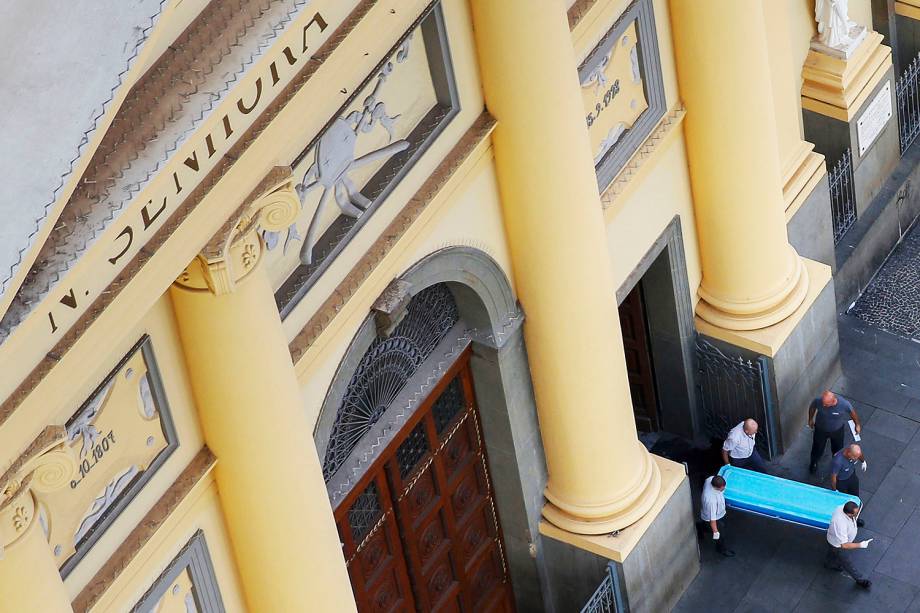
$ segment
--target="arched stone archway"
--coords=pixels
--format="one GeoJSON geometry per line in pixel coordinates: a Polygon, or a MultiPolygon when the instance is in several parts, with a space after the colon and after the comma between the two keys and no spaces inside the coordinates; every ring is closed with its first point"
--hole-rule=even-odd
{"type": "MultiPolygon", "coordinates": [[[[404,303],[424,290],[442,282],[448,287],[459,312],[459,322],[439,345],[433,357],[423,362],[370,432],[357,444],[348,464],[329,478],[328,487],[333,508],[344,498],[364,468],[374,463],[376,450],[380,450],[439,381],[462,350],[472,345],[470,364],[495,493],[517,605],[522,610],[538,610],[543,604],[538,568],[541,551],[538,528],[546,479],[546,470],[521,325],[523,317],[505,274],[497,263],[485,253],[469,247],[449,247],[430,254],[403,272],[378,301],[404,303]]],[[[360,327],[341,362],[327,392],[313,435],[322,459],[340,407],[361,360],[377,338],[382,325],[380,313],[372,310],[360,327]]]]}

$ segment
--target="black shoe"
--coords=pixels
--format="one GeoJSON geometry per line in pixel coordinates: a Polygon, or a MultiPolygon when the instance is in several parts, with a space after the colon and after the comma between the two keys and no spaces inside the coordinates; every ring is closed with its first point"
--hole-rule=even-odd
{"type": "Polygon", "coordinates": [[[814,463],[809,466],[809,473],[811,474],[815,474],[817,471],[817,463],[814,463]]]}
{"type": "Polygon", "coordinates": [[[865,522],[861,519],[857,518],[856,523],[857,526],[859,527],[863,527],[865,526],[865,522]]]}
{"type": "Polygon", "coordinates": [[[729,549],[724,550],[718,552],[725,557],[733,557],[736,555],[734,551],[729,549]]]}
{"type": "Polygon", "coordinates": [[[868,590],[870,589],[872,584],[870,580],[866,579],[861,579],[863,580],[857,580],[856,582],[858,586],[864,589],[868,590]]]}
{"type": "Polygon", "coordinates": [[[842,567],[838,565],[836,566],[825,564],[824,567],[829,570],[837,572],[843,571],[842,567]]]}

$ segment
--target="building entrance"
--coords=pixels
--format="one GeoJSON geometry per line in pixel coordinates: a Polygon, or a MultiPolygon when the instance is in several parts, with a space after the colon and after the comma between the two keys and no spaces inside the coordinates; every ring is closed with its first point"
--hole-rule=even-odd
{"type": "Polygon", "coordinates": [[[641,433],[651,435],[641,437],[648,447],[676,438],[702,442],[700,420],[698,416],[695,374],[696,330],[682,243],[679,218],[675,217],[624,281],[617,292],[625,358],[637,429],[641,433]]]}
{"type": "Polygon", "coordinates": [[[437,386],[387,446],[383,453],[337,508],[335,517],[359,611],[514,611],[514,601],[500,525],[493,497],[492,482],[475,403],[467,349],[437,386]]]}
{"type": "Polygon", "coordinates": [[[657,432],[660,428],[659,412],[648,329],[648,323],[641,283],[633,288],[619,306],[619,312],[630,390],[637,429],[641,432],[657,432]]]}

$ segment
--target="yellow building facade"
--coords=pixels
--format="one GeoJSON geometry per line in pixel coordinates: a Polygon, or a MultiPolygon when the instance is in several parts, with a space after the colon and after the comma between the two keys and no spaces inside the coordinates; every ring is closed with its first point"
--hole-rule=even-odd
{"type": "Polygon", "coordinates": [[[895,239],[871,234],[846,262],[835,251],[827,163],[851,146],[858,209],[878,198],[898,159],[891,34],[914,10],[906,0],[883,16],[871,0],[849,0],[849,17],[866,32],[845,58],[815,47],[814,1],[800,0],[165,0],[143,4],[143,14],[84,14],[132,37],[115,86],[102,88],[92,121],[65,170],[23,197],[36,205],[5,269],[0,303],[0,611],[577,611],[612,565],[621,604],[633,611],[668,611],[695,575],[699,564],[688,475],[656,442],[707,441],[752,414],[761,420],[766,454],[781,454],[805,422],[807,400],[837,373],[836,307],[868,274],[862,265],[895,239]],[[866,109],[885,105],[890,111],[871,139],[864,130],[866,109]],[[711,395],[721,376],[739,388],[729,402],[711,395]]]}

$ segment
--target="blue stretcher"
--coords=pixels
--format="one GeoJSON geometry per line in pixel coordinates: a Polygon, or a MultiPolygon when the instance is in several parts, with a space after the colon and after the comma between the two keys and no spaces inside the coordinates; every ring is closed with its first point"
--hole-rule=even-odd
{"type": "Polygon", "coordinates": [[[722,467],[719,473],[726,481],[725,498],[727,507],[818,529],[827,529],[834,510],[850,500],[862,505],[858,497],[803,483],[727,465],[722,467]]]}

